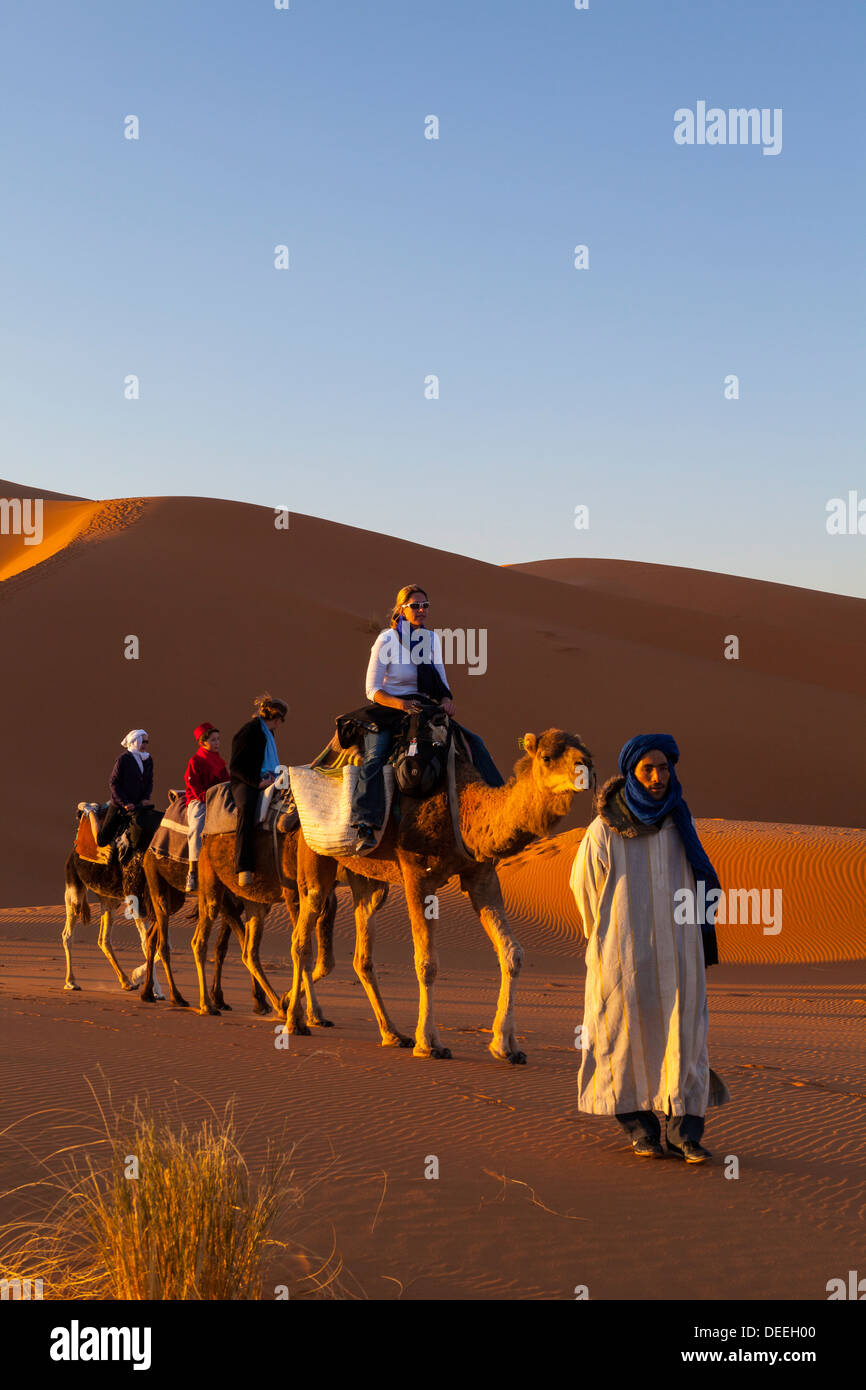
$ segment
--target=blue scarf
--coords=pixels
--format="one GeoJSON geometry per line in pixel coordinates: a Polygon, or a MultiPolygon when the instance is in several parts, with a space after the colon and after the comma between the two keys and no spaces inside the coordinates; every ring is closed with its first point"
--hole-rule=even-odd
{"type": "MultiPolygon", "coordinates": [[[[670,734],[637,735],[627,742],[620,751],[618,763],[620,772],[626,779],[624,793],[626,804],[637,820],[644,824],[655,824],[670,814],[682,841],[697,884],[703,879],[705,894],[721,886],[717,875],[698,837],[674,767],[679,758],[679,748],[670,734]],[[634,768],[653,748],[667,756],[670,767],[669,792],[663,801],[658,801],[636,778],[634,768]]],[[[717,962],[718,958],[715,930],[711,923],[703,923],[701,927],[706,966],[717,962]]]]}
{"type": "Polygon", "coordinates": [[[261,772],[262,777],[271,772],[275,773],[279,772],[280,764],[277,749],[273,732],[265,723],[263,719],[259,718],[265,737],[265,750],[261,772]]]}

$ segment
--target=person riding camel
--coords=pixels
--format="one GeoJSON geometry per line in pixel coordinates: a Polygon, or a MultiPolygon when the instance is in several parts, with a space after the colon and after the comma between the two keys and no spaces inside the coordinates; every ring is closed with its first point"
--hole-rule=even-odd
{"type": "MultiPolygon", "coordinates": [[[[357,832],[355,852],[361,855],[375,846],[382,831],[385,807],[385,794],[382,770],[405,717],[420,712],[433,700],[453,719],[457,710],[443,664],[441,641],[437,631],[425,631],[430,599],[421,585],[409,584],[398,591],[388,627],[381,631],[372,646],[366,676],[366,696],[378,709],[368,708],[367,728],[363,731],[363,758],[352,799],[352,826],[357,832]]],[[[491,787],[505,784],[481,738],[460,726],[477,769],[491,787]]]]}
{"type": "Polygon", "coordinates": [[[148,735],[145,729],[133,729],[120,742],[125,751],[116,760],[110,779],[110,801],[101,829],[94,813],[90,812],[91,825],[97,845],[104,847],[112,843],[123,831],[140,808],[152,808],[154,770],[153,761],[147,749],[148,735]]]}
{"type": "Polygon", "coordinates": [[[187,893],[197,890],[197,863],[200,853],[205,818],[206,792],[213,786],[229,780],[229,771],[219,752],[219,730],[207,721],[196,727],[193,733],[198,745],[197,750],[189,760],[185,774],[188,833],[189,868],[186,885],[187,893]]]}
{"type": "Polygon", "coordinates": [[[242,726],[234,736],[229,767],[232,793],[238,813],[234,867],[241,887],[248,886],[252,881],[255,864],[255,839],[259,793],[274,782],[281,766],[273,733],[279,723],[284,722],[288,709],[287,703],[266,692],[255,699],[253,718],[242,726]]]}

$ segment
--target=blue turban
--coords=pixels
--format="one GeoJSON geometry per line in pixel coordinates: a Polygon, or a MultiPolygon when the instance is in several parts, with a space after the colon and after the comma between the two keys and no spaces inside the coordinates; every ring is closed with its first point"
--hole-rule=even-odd
{"type": "MultiPolygon", "coordinates": [[[[672,816],[697,883],[703,879],[705,894],[720,889],[719,880],[694,827],[690,810],[684,799],[674,766],[680,757],[676,740],[670,734],[644,734],[630,739],[620,751],[618,762],[620,773],[626,777],[624,792],[626,804],[637,820],[644,824],[656,824],[668,815],[672,816]],[[665,754],[670,766],[670,782],[667,796],[660,802],[637,779],[634,772],[636,766],[653,748],[665,754]]],[[[713,923],[701,923],[705,962],[708,966],[718,962],[717,944],[713,923]]]]}

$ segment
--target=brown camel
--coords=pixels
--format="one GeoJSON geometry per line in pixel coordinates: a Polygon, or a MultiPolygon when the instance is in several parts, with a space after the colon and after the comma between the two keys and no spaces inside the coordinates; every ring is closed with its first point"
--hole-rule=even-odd
{"type": "MultiPolygon", "coordinates": [[[[235,837],[230,833],[204,837],[199,862],[199,922],[193,942],[200,987],[200,1013],[214,1013],[218,1010],[208,991],[203,970],[210,928],[227,892],[243,902],[248,912],[243,941],[243,960],[276,1011],[283,1014],[289,995],[278,996],[268,981],[261,963],[259,951],[264,922],[273,903],[285,901],[295,930],[298,922],[297,857],[300,832],[296,830],[278,833],[279,878],[274,868],[270,833],[260,830],[257,836],[256,857],[257,867],[252,884],[241,889],[234,869],[235,837]]],[[[372,961],[372,952],[364,943],[372,941],[371,919],[387,898],[388,884],[342,871],[332,875],[328,890],[321,895],[314,919],[319,948],[314,970],[305,969],[301,982],[306,1000],[306,1023],[300,1023],[293,1031],[307,1034],[312,1026],[331,1027],[333,1023],[324,1017],[315,996],[313,982],[327,975],[333,968],[333,927],[336,910],[333,886],[349,885],[353,893],[356,928],[355,969],[369,999],[378,1022],[383,1046],[411,1047],[412,1038],[395,1030],[380,993],[372,961]]]]}
{"type": "MultiPolygon", "coordinates": [[[[495,1057],[519,1064],[527,1060],[518,1046],[513,1015],[514,985],[524,956],[507,923],[496,868],[497,859],[516,853],[536,838],[547,835],[568,812],[576,791],[589,789],[593,775],[591,753],[577,736],[552,728],[539,736],[529,733],[522,739],[525,752],[505,786],[491,789],[463,757],[455,763],[460,834],[471,861],[455,840],[447,788],[420,802],[403,797],[397,826],[392,819],[378,848],[364,857],[327,858],[313,852],[300,835],[297,863],[300,912],[292,943],[293,981],[287,1009],[287,1032],[306,1033],[300,1015],[300,987],[308,976],[312,926],[332,886],[339,866],[355,877],[403,885],[410,917],[420,998],[414,1055],[450,1058],[450,1050],[442,1044],[433,1016],[433,986],[439,967],[434,935],[436,893],[452,875],[459,875],[461,888],[468,896],[500,959],[501,985],[489,1048],[495,1057]]],[[[363,953],[365,967],[372,972],[372,923],[367,920],[367,945],[359,941],[355,954],[363,953]]]]}
{"type": "MultiPolygon", "coordinates": [[[[155,957],[166,959],[165,952],[170,952],[168,921],[187,901],[186,882],[189,864],[157,856],[149,847],[144,857],[143,870],[153,914],[153,922],[144,944],[145,953],[144,982],[140,998],[145,1002],[154,1002],[153,975],[155,957]]],[[[240,916],[240,905],[228,891],[222,895],[220,906],[222,919],[215,949],[215,970],[214,1003],[216,1011],[231,1011],[231,1007],[224,999],[221,986],[221,972],[230,933],[233,929],[243,949],[244,929],[240,916]]],[[[254,1013],[265,1014],[271,1010],[257,981],[252,978],[254,1013]]],[[[181,1007],[188,1007],[186,1000],[179,995],[172,997],[172,1003],[181,1007]]],[[[195,906],[193,915],[199,915],[195,906]]]]}
{"type": "MultiPolygon", "coordinates": [[[[146,959],[147,920],[153,915],[142,867],[143,853],[136,852],[121,867],[115,854],[107,865],[83,859],[73,847],[65,866],[65,920],[62,937],[66,961],[65,990],[81,989],[74,977],[71,954],[76,922],[87,925],[91,919],[88,890],[98,899],[100,906],[99,946],[111,965],[123,990],[130,991],[139,981],[145,970],[145,965],[139,966],[130,979],[114,955],[111,937],[113,911],[120,904],[126,904],[126,916],[131,916],[139,933],[143,953],[146,959]]],[[[157,983],[155,997],[160,999],[164,997],[157,983]]]]}

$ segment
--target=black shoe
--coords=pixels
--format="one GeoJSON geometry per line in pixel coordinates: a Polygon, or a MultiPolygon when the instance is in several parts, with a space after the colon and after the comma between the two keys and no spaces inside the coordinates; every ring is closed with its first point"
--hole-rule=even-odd
{"type": "Polygon", "coordinates": [[[668,1151],[690,1163],[702,1163],[712,1158],[712,1153],[695,1140],[685,1139],[681,1148],[666,1140],[668,1151]]]}
{"type": "Polygon", "coordinates": [[[378,835],[374,829],[366,825],[362,824],[357,827],[357,837],[354,849],[355,854],[363,854],[368,852],[376,846],[378,835]]]}
{"type": "Polygon", "coordinates": [[[665,1152],[659,1140],[646,1135],[642,1135],[632,1141],[633,1152],[639,1156],[646,1156],[654,1158],[665,1158],[665,1152]]]}

